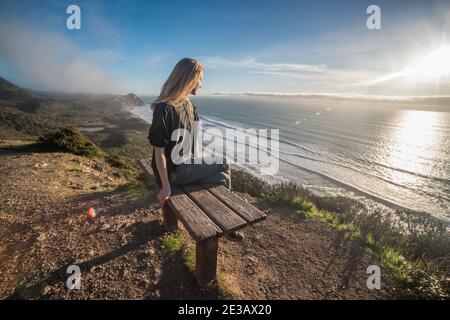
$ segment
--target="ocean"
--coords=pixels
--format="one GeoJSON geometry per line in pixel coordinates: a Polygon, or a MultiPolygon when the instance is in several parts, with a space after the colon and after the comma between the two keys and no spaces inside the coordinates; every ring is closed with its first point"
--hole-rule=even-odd
{"type": "MultiPolygon", "coordinates": [[[[414,110],[408,110],[408,102],[399,103],[381,100],[373,101],[327,97],[298,97],[213,95],[192,97],[198,108],[204,130],[214,127],[219,129],[232,128],[279,129],[279,172],[272,176],[261,176],[259,169],[249,165],[244,165],[245,169],[270,182],[293,180],[315,193],[322,195],[343,195],[363,201],[370,207],[385,208],[401,208],[426,212],[450,224],[450,112],[434,110],[416,110],[421,108],[414,104],[414,110]]],[[[135,107],[133,112],[151,123],[152,114],[148,106],[135,107]]],[[[152,101],[151,97],[147,97],[146,102],[152,101]]]]}

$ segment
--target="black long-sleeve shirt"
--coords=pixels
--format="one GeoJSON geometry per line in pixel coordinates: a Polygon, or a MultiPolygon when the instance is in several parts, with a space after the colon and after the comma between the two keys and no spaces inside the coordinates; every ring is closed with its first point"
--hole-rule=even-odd
{"type": "MultiPolygon", "coordinates": [[[[192,107],[190,107],[189,103],[186,99],[182,104],[176,106],[163,102],[154,105],[152,122],[148,136],[149,142],[155,147],[165,148],[165,152],[168,174],[176,164],[172,162],[171,154],[173,149],[177,143],[183,141],[184,137],[180,136],[178,141],[172,141],[171,137],[173,132],[177,129],[187,129],[192,134],[192,129],[194,126],[194,121],[198,121],[199,119],[196,106],[191,101],[192,107]]],[[[157,169],[155,157],[155,152],[153,147],[152,162],[152,168],[159,185],[161,185],[161,180],[157,169]]],[[[195,145],[191,142],[191,150],[188,151],[193,154],[195,145]]]]}

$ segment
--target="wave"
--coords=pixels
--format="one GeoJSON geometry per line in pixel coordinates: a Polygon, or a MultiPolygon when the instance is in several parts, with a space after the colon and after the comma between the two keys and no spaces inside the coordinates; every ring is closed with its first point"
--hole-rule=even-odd
{"type": "Polygon", "coordinates": [[[373,165],[379,166],[388,169],[412,175],[417,177],[434,180],[435,181],[442,182],[448,184],[450,184],[450,179],[446,178],[443,178],[430,175],[422,174],[417,172],[413,172],[408,170],[397,167],[391,166],[375,161],[365,159],[361,159],[364,161],[373,165]]]}
{"type": "MultiPolygon", "coordinates": [[[[392,181],[384,178],[378,175],[373,174],[369,172],[361,171],[354,167],[345,165],[336,161],[332,161],[310,157],[301,154],[297,152],[282,151],[280,147],[280,154],[290,155],[309,160],[337,166],[348,169],[353,170],[366,175],[370,175],[392,184],[399,187],[403,187],[415,190],[405,185],[399,184],[392,181]]],[[[409,174],[415,176],[427,179],[431,179],[437,181],[446,183],[450,182],[450,180],[443,178],[436,177],[428,175],[421,174],[399,168],[392,167],[378,162],[360,158],[365,162],[373,165],[378,166],[384,167],[392,170],[401,172],[409,174]]],[[[232,125],[228,123],[221,121],[202,116],[201,118],[209,122],[214,123],[227,128],[236,129],[241,129],[243,128],[236,125],[232,125]]],[[[324,158],[324,155],[316,151],[312,151],[311,149],[307,148],[296,143],[284,140],[280,140],[280,143],[288,145],[308,151],[312,154],[316,154],[323,158],[324,158]]],[[[251,147],[255,147],[246,142],[245,146],[251,147]]],[[[266,149],[263,150],[271,152],[266,149]]]]}
{"type": "MultiPolygon", "coordinates": [[[[227,128],[234,129],[242,130],[243,128],[239,126],[230,124],[226,122],[221,121],[212,119],[204,116],[200,116],[200,118],[205,120],[209,122],[217,124],[227,128]]],[[[316,152],[304,146],[297,144],[293,142],[282,140],[282,142],[288,145],[307,151],[314,154],[316,152]]],[[[280,138],[282,136],[281,132],[280,134],[280,138]]]]}
{"type": "MultiPolygon", "coordinates": [[[[290,152],[282,151],[280,147],[279,154],[289,155],[308,160],[316,162],[319,162],[330,165],[333,165],[340,168],[344,168],[367,177],[372,177],[380,180],[396,187],[403,188],[429,196],[434,197],[438,196],[435,193],[420,189],[421,190],[417,190],[416,188],[403,184],[393,181],[382,176],[368,171],[360,170],[357,168],[350,166],[334,161],[328,161],[302,155],[295,152],[290,152]]],[[[305,166],[302,166],[296,163],[295,164],[284,157],[275,155],[271,151],[266,148],[259,148],[266,152],[284,162],[293,165],[297,165],[302,167],[300,168],[306,168],[305,166]]],[[[247,147],[256,149],[257,147],[251,144],[246,141],[244,144],[247,147]]],[[[450,201],[445,195],[440,195],[439,197],[445,200],[450,201]]],[[[428,176],[424,175],[423,178],[428,178],[428,176]]],[[[315,169],[308,168],[310,171],[315,169]]],[[[286,142],[280,141],[281,144],[286,142]]],[[[333,178],[333,182],[334,180],[337,178],[333,178]]],[[[227,139],[225,136],[225,140],[227,139]]],[[[339,182],[342,183],[342,181],[339,182]]]]}
{"type": "Polygon", "coordinates": [[[217,120],[204,116],[200,116],[199,118],[215,124],[217,124],[226,128],[234,129],[238,130],[242,130],[243,128],[243,127],[236,125],[232,125],[231,123],[227,122],[225,122],[217,120]]]}
{"type": "MultiPolygon", "coordinates": [[[[367,177],[371,176],[394,186],[411,190],[416,193],[420,193],[433,198],[437,198],[436,194],[408,186],[400,184],[373,173],[366,170],[361,171],[357,167],[346,165],[321,152],[297,143],[293,141],[286,141],[290,137],[285,137],[280,134],[280,145],[279,155],[275,155],[272,151],[265,148],[259,148],[272,156],[276,157],[282,162],[309,173],[326,179],[336,185],[384,205],[394,209],[411,210],[415,210],[405,205],[400,203],[394,199],[382,196],[364,188],[355,185],[351,182],[340,179],[333,175],[314,168],[303,165],[289,159],[285,156],[292,156],[311,161],[324,163],[324,164],[347,169],[367,177]],[[286,151],[282,150],[283,145],[293,148],[296,151],[286,151]],[[300,150],[306,151],[309,155],[301,154],[300,150]]],[[[427,175],[398,168],[363,158],[360,158],[362,161],[361,165],[367,164],[375,168],[380,167],[427,179],[431,179],[439,182],[448,183],[448,179],[427,175]]],[[[206,122],[203,129],[204,132],[208,126],[217,126],[230,129],[245,130],[239,122],[224,121],[220,119],[203,115],[199,118],[206,122]]],[[[252,148],[257,148],[247,138],[243,144],[247,147],[252,148]]],[[[246,169],[256,173],[259,168],[249,168],[248,165],[246,169]]],[[[240,167],[245,168],[245,164],[243,165],[235,164],[240,167]]],[[[439,197],[443,200],[450,200],[445,197],[439,197]]],[[[258,136],[257,131],[255,135],[249,134],[254,137],[258,136]]],[[[280,179],[284,180],[281,174],[280,179]]],[[[142,117],[144,115],[139,114],[137,114],[142,117]]],[[[361,163],[355,162],[356,165],[361,163]]]]}
{"type": "MultiPolygon", "coordinates": [[[[275,155],[275,154],[266,148],[260,148],[281,161],[289,164],[301,169],[328,179],[341,186],[350,189],[375,200],[375,197],[382,203],[391,207],[413,210],[392,200],[386,199],[380,196],[376,196],[368,190],[364,190],[348,182],[339,179],[321,171],[307,167],[291,161],[282,156],[275,155]]],[[[370,176],[385,182],[399,188],[403,188],[420,193],[427,196],[436,197],[435,193],[430,192],[423,190],[417,190],[417,189],[385,178],[385,177],[369,172],[360,170],[354,167],[344,165],[334,161],[328,161],[302,155],[295,152],[290,152],[282,151],[280,147],[279,154],[290,155],[312,161],[319,162],[347,169],[366,176],[370,176]]],[[[256,146],[251,144],[246,140],[243,144],[247,147],[256,149],[256,146]]],[[[240,128],[232,125],[225,124],[228,128],[240,128]]],[[[449,199],[441,194],[440,198],[449,201],[449,199]]],[[[220,121],[213,121],[212,122],[223,125],[224,123],[220,121]]],[[[282,143],[291,144],[285,141],[279,141],[282,143]]],[[[423,177],[427,178],[429,177],[425,176],[423,177]]]]}
{"type": "MultiPolygon", "coordinates": [[[[337,185],[361,195],[394,209],[407,210],[414,210],[414,209],[400,204],[394,201],[395,200],[390,200],[374,194],[368,191],[362,189],[350,183],[341,180],[328,174],[322,172],[318,170],[312,169],[290,161],[289,160],[280,158],[280,160],[293,166],[301,170],[314,174],[331,181],[337,185]]],[[[237,165],[240,167],[246,167],[241,165],[237,165]]]]}
{"type": "MultiPolygon", "coordinates": [[[[430,196],[437,196],[434,193],[423,190],[416,190],[415,188],[402,184],[396,182],[385,178],[381,176],[370,172],[358,170],[358,169],[354,167],[348,166],[332,161],[327,161],[306,156],[293,152],[287,152],[280,150],[279,151],[280,154],[290,155],[308,160],[314,161],[336,166],[342,168],[348,169],[365,176],[370,176],[381,180],[396,187],[403,188],[413,191],[419,192],[425,195],[430,196]]],[[[275,157],[281,161],[297,167],[304,170],[308,170],[312,173],[320,174],[320,175],[340,184],[341,185],[351,185],[350,183],[341,180],[323,172],[303,166],[297,163],[293,162],[289,160],[284,157],[276,155],[272,151],[265,148],[258,147],[263,150],[272,156],[275,157]]],[[[246,147],[257,149],[257,146],[253,145],[246,141],[242,144],[246,147]]],[[[446,196],[440,195],[442,199],[450,201],[446,196]]],[[[360,192],[368,192],[370,191],[359,189],[357,190],[360,192]]],[[[352,184],[352,188],[357,188],[357,187],[352,184]]],[[[225,137],[223,138],[226,140],[228,139],[225,137]]],[[[281,144],[285,142],[280,141],[281,144]]],[[[397,206],[401,205],[396,204],[397,206]]]]}

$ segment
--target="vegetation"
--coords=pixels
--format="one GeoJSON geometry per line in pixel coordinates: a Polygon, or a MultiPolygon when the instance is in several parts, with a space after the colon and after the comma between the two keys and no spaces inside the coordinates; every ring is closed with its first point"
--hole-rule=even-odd
{"type": "Polygon", "coordinates": [[[21,100],[29,98],[34,96],[32,93],[13,84],[4,79],[5,78],[0,77],[0,99],[3,100],[21,100]]]}
{"type": "Polygon", "coordinates": [[[50,120],[43,116],[39,116],[16,110],[12,110],[3,106],[0,115],[0,122],[3,130],[8,129],[13,132],[10,134],[2,134],[2,138],[6,137],[11,138],[17,137],[17,133],[20,133],[22,135],[39,135],[43,133],[48,129],[53,127],[50,120]]]}
{"type": "Polygon", "coordinates": [[[173,254],[177,252],[182,248],[185,243],[185,240],[183,234],[179,232],[175,233],[172,233],[167,235],[163,238],[162,247],[162,251],[165,256],[168,256],[173,254]]]}
{"type": "MultiPolygon", "coordinates": [[[[386,212],[369,210],[360,202],[344,197],[320,197],[295,183],[284,183],[272,185],[242,170],[232,170],[232,186],[234,190],[246,193],[268,203],[287,206],[292,209],[292,213],[307,219],[313,219],[326,223],[345,235],[348,239],[359,242],[367,251],[376,256],[388,267],[392,269],[397,276],[411,291],[412,296],[421,297],[449,297],[450,293],[448,276],[450,263],[449,235],[442,223],[425,213],[406,211],[386,212]]],[[[117,102],[114,97],[98,97],[78,95],[68,96],[39,97],[27,91],[17,87],[0,78],[0,138],[14,138],[21,137],[33,139],[39,138],[40,144],[54,149],[89,157],[103,156],[110,165],[128,174],[130,183],[121,189],[130,200],[140,197],[142,192],[142,172],[137,166],[137,160],[150,156],[151,148],[146,138],[147,124],[123,113],[122,104],[117,102]],[[105,124],[105,131],[81,134],[76,127],[92,121],[105,124]]],[[[195,267],[195,251],[188,247],[182,233],[168,235],[163,239],[162,250],[165,255],[181,253],[187,268],[193,272],[195,267]]],[[[220,274],[216,285],[222,292],[226,292],[225,282],[220,274]]],[[[129,96],[125,102],[133,104],[134,96],[129,96]]]]}
{"type": "MultiPolygon", "coordinates": [[[[181,232],[176,232],[165,235],[162,242],[161,249],[165,256],[169,256],[180,252],[184,265],[192,274],[195,274],[195,258],[196,260],[195,250],[187,245],[185,238],[181,232]]],[[[217,273],[217,278],[206,286],[206,290],[210,291],[214,291],[218,292],[220,296],[225,297],[230,296],[230,291],[228,287],[225,279],[221,273],[217,273]]]]}
{"type": "Polygon", "coordinates": [[[130,158],[119,155],[120,154],[110,153],[112,154],[107,154],[105,157],[105,159],[111,166],[122,169],[132,169],[131,160],[130,158]]]}
{"type": "Polygon", "coordinates": [[[450,296],[450,290],[448,277],[448,260],[450,252],[450,237],[444,225],[436,219],[425,213],[408,211],[383,212],[378,210],[371,211],[358,201],[343,197],[321,197],[313,194],[304,188],[292,182],[271,185],[264,181],[242,170],[232,170],[232,186],[237,191],[247,193],[266,202],[285,205],[293,209],[293,213],[306,218],[314,219],[326,223],[340,232],[344,233],[345,237],[360,244],[370,253],[378,257],[383,264],[391,269],[410,292],[412,297],[443,298],[450,296]]]}
{"type": "Polygon", "coordinates": [[[48,147],[82,156],[91,157],[97,157],[102,154],[101,150],[97,146],[82,135],[76,128],[69,126],[64,126],[54,130],[50,130],[39,138],[39,142],[44,145],[48,147]]]}

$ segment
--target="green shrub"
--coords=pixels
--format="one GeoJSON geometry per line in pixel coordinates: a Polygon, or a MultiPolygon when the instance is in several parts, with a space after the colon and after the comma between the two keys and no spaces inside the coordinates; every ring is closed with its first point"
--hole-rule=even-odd
{"type": "Polygon", "coordinates": [[[64,126],[49,131],[41,136],[40,135],[39,142],[46,146],[54,149],[63,151],[77,155],[89,157],[96,157],[101,155],[101,150],[95,144],[90,141],[80,133],[78,129],[70,126],[64,126]]]}
{"type": "Polygon", "coordinates": [[[130,159],[125,157],[118,154],[110,154],[106,155],[105,159],[111,166],[122,169],[126,169],[129,170],[133,168],[134,167],[130,164],[131,160],[130,159]]]}
{"type": "Polygon", "coordinates": [[[270,185],[266,182],[262,180],[243,170],[231,169],[231,175],[232,187],[235,191],[248,193],[250,195],[255,197],[259,197],[267,191],[270,185]]]}

